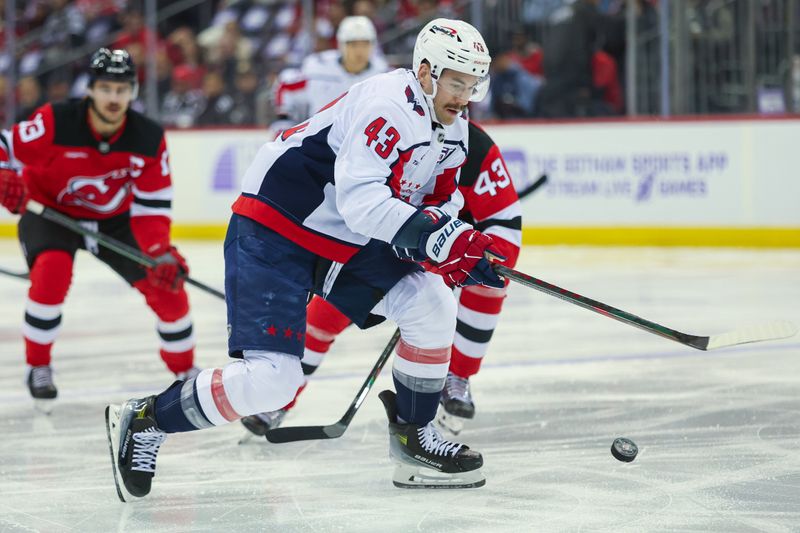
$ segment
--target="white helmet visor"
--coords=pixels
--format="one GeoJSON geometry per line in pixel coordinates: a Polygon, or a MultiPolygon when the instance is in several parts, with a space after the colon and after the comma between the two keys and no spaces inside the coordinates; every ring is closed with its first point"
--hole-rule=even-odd
{"type": "Polygon", "coordinates": [[[437,89],[443,91],[449,95],[460,99],[475,102],[479,102],[483,100],[487,94],[490,84],[490,77],[488,74],[480,78],[473,84],[465,84],[460,80],[442,76],[436,81],[437,89]]]}

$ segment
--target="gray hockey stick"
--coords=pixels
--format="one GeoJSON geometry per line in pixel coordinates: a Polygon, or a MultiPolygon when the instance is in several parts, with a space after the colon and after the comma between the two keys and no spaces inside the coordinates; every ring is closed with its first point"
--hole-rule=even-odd
{"type": "Polygon", "coordinates": [[[381,354],[349,407],[340,420],[330,425],[318,426],[279,427],[266,432],[265,436],[268,441],[274,443],[283,443],[307,440],[316,440],[337,438],[343,435],[353,418],[365,399],[400,338],[400,331],[398,327],[381,354]]]}
{"type": "Polygon", "coordinates": [[[548,174],[542,174],[536,181],[519,191],[518,192],[518,198],[521,200],[530,195],[547,183],[548,179],[548,174]]]}
{"type": "Polygon", "coordinates": [[[9,276],[27,280],[28,278],[29,280],[29,275],[27,272],[21,273],[23,272],[16,272],[7,270],[1,267],[0,268],[0,274],[8,275],[9,276]]]}
{"type": "MultiPolygon", "coordinates": [[[[147,267],[152,267],[158,264],[156,260],[143,254],[140,250],[101,233],[93,231],[82,226],[75,220],[59,212],[49,208],[33,200],[29,200],[26,204],[26,209],[31,212],[67,228],[81,235],[89,237],[95,240],[101,245],[130,260],[147,267]]],[[[224,300],[225,294],[188,276],[184,279],[187,283],[224,300]]]]}
{"type": "Polygon", "coordinates": [[[513,281],[548,294],[602,315],[633,326],[648,332],[677,342],[704,351],[748,343],[775,340],[794,336],[798,331],[797,327],[789,321],[780,320],[759,324],[712,336],[698,336],[680,332],[603,303],[575,293],[499,264],[492,265],[498,274],[513,281]]]}

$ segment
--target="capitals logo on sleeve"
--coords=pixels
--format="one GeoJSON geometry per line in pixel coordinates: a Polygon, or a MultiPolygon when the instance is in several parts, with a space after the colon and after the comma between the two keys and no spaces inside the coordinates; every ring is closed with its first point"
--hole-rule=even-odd
{"type": "Polygon", "coordinates": [[[424,116],[425,114],[424,109],[419,103],[412,90],[410,86],[407,86],[405,90],[405,94],[407,98],[408,103],[413,105],[413,110],[419,115],[424,116]]]}

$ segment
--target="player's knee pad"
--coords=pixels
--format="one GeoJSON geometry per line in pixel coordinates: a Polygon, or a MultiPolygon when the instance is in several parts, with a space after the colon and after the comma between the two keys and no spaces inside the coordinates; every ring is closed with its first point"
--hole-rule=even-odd
{"type": "Polygon", "coordinates": [[[275,352],[257,351],[245,351],[245,358],[231,363],[220,369],[210,369],[202,371],[196,378],[197,389],[203,409],[210,421],[215,425],[253,414],[280,409],[291,402],[304,382],[299,357],[275,352]]]}
{"type": "Polygon", "coordinates": [[[376,311],[395,321],[401,329],[403,340],[409,345],[422,349],[449,347],[452,342],[456,323],[457,305],[454,295],[438,275],[426,272],[418,272],[405,277],[389,291],[380,304],[376,307],[376,311]]]}
{"type": "Polygon", "coordinates": [[[73,267],[73,256],[67,252],[62,250],[46,250],[37,256],[30,271],[30,288],[28,293],[29,299],[40,304],[49,305],[61,305],[64,301],[71,283],[73,267]]]}
{"type": "Polygon", "coordinates": [[[155,313],[161,321],[171,323],[182,319],[188,315],[189,311],[189,304],[187,292],[183,289],[175,293],[156,288],[145,280],[145,278],[134,283],[133,285],[145,298],[147,304],[155,313]]]}

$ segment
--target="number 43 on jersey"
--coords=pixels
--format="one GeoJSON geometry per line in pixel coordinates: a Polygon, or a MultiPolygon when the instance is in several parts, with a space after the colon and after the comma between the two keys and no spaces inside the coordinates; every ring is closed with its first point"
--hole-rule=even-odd
{"type": "Polygon", "coordinates": [[[507,173],[505,168],[500,158],[496,158],[490,165],[491,171],[485,170],[479,174],[473,190],[476,195],[481,195],[487,193],[491,196],[497,195],[497,189],[501,189],[506,187],[511,184],[511,180],[507,173]]]}

